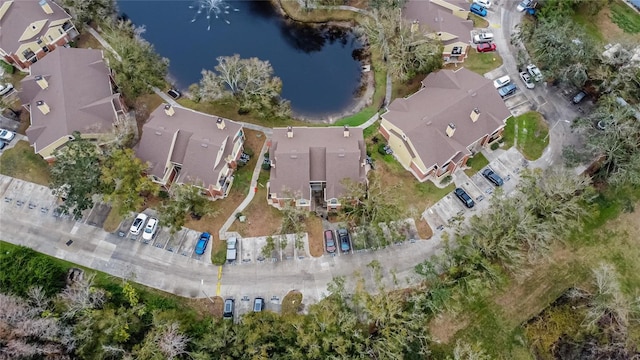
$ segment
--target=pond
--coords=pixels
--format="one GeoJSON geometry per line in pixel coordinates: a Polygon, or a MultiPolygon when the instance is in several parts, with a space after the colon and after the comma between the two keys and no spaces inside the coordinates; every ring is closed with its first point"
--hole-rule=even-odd
{"type": "Polygon", "coordinates": [[[310,117],[315,117],[342,112],[352,106],[360,84],[361,64],[356,60],[361,44],[351,32],[338,28],[316,28],[286,21],[279,15],[268,1],[224,1],[218,0],[182,1],[128,1],[118,1],[120,12],[139,26],[145,26],[144,38],[153,44],[157,52],[170,60],[170,76],[179,88],[184,89],[200,80],[202,69],[214,70],[218,56],[230,56],[237,53],[243,58],[255,57],[270,61],[276,74],[283,82],[282,97],[290,101],[295,114],[310,117]]]}

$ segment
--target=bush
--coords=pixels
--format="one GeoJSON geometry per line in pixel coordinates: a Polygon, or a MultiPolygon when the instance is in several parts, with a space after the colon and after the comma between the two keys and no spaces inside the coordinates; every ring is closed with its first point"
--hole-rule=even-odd
{"type": "Polygon", "coordinates": [[[450,183],[452,180],[452,176],[449,175],[447,176],[440,181],[440,184],[443,185],[450,183]]]}
{"type": "MultiPolygon", "coordinates": [[[[0,254],[0,291],[11,293],[21,296],[26,296],[29,289],[34,286],[41,286],[46,293],[50,296],[59,292],[65,285],[66,274],[68,269],[62,266],[49,257],[38,253],[31,249],[21,246],[4,250],[0,254]]],[[[4,249],[9,246],[3,246],[4,249]]]]}
{"type": "Polygon", "coordinates": [[[254,152],[251,148],[247,147],[244,147],[243,150],[244,153],[252,157],[254,156],[254,152]]]}
{"type": "Polygon", "coordinates": [[[269,162],[263,162],[262,167],[263,170],[265,170],[269,171],[271,168],[271,166],[269,162]]]}
{"type": "Polygon", "coordinates": [[[223,245],[218,251],[216,251],[212,257],[212,263],[215,265],[224,265],[226,261],[226,249],[223,245]]]}
{"type": "Polygon", "coordinates": [[[497,142],[495,142],[491,144],[490,147],[491,150],[497,150],[499,147],[499,143],[497,142]]]}
{"type": "Polygon", "coordinates": [[[378,153],[384,156],[385,154],[386,156],[386,152],[385,148],[386,144],[382,143],[380,143],[379,145],[378,143],[377,149],[378,153]]]}
{"type": "Polygon", "coordinates": [[[5,73],[9,74],[13,74],[15,72],[15,68],[10,64],[4,61],[0,61],[0,67],[4,69],[5,73]]]}

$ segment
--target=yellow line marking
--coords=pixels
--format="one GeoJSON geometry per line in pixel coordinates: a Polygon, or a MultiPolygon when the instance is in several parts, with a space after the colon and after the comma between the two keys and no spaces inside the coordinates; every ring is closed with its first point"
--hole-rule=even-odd
{"type": "Polygon", "coordinates": [[[496,23],[489,25],[493,28],[501,28],[501,25],[496,23]]]}
{"type": "Polygon", "coordinates": [[[220,296],[221,290],[220,292],[221,286],[222,270],[222,266],[219,266],[218,271],[218,278],[216,290],[216,296],[220,296]]]}
{"type": "Polygon", "coordinates": [[[222,266],[219,266],[218,271],[218,279],[219,281],[222,277],[222,266]]]}

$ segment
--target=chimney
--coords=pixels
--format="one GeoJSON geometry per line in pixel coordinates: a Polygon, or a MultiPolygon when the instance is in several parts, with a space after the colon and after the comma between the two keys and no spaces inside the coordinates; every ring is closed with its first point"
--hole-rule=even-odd
{"type": "Polygon", "coordinates": [[[470,115],[471,120],[475,123],[478,119],[480,114],[480,112],[478,108],[474,108],[470,115]]]}
{"type": "Polygon", "coordinates": [[[293,130],[291,126],[288,126],[287,129],[287,138],[293,138],[293,130]]]}
{"type": "Polygon", "coordinates": [[[225,129],[225,122],[223,118],[219,117],[218,117],[216,121],[217,127],[218,129],[223,130],[225,129]]]}
{"type": "Polygon", "coordinates": [[[166,115],[171,117],[172,116],[175,114],[175,110],[173,108],[170,104],[165,104],[164,108],[166,115]]]}
{"type": "Polygon", "coordinates": [[[452,137],[454,135],[455,131],[455,125],[453,123],[449,123],[446,129],[446,134],[448,137],[452,137]]]}
{"type": "Polygon", "coordinates": [[[42,88],[40,89],[44,89],[48,88],[48,82],[43,76],[39,75],[35,76],[36,83],[42,88]]]}
{"type": "Polygon", "coordinates": [[[40,0],[39,3],[43,10],[46,14],[53,14],[53,11],[51,7],[48,3],[47,0],[40,0]]]}
{"type": "Polygon", "coordinates": [[[49,113],[50,112],[50,108],[49,107],[44,101],[40,100],[41,101],[37,101],[36,104],[39,110],[45,115],[49,113]]]}
{"type": "Polygon", "coordinates": [[[349,131],[349,129],[347,125],[345,125],[344,128],[343,132],[343,136],[346,138],[348,138],[350,134],[349,131]]]}

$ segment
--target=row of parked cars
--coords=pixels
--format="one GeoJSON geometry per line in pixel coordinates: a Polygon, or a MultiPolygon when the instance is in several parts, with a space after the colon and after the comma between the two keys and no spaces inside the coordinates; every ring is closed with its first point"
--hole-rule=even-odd
{"type": "MultiPolygon", "coordinates": [[[[223,316],[224,319],[232,320],[234,316],[235,301],[233,298],[229,298],[224,301],[223,316]]],[[[265,303],[264,299],[260,297],[255,297],[253,304],[253,312],[262,312],[265,307],[265,303]]]]}
{"type": "MultiPolygon", "coordinates": [[[[340,228],[336,231],[338,238],[341,252],[347,252],[351,250],[350,237],[348,231],[344,228],[340,228]]],[[[336,238],[333,230],[325,230],[324,232],[325,248],[328,253],[335,253],[337,249],[337,245],[336,238]]]]}
{"type": "MultiPolygon", "coordinates": [[[[520,78],[527,89],[531,89],[535,88],[535,83],[543,80],[542,74],[536,65],[530,64],[526,68],[526,70],[519,73],[520,78]]],[[[514,94],[517,90],[517,86],[513,83],[508,75],[505,75],[493,81],[494,86],[498,91],[499,95],[503,98],[514,94]]]]}
{"type": "MultiPolygon", "coordinates": [[[[454,191],[455,196],[468,208],[472,208],[475,206],[475,202],[473,200],[463,188],[456,188],[454,191]]],[[[482,173],[483,176],[495,186],[498,187],[502,186],[504,183],[503,179],[490,168],[486,168],[482,173]]]]}

